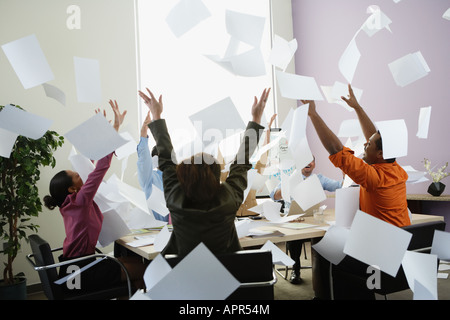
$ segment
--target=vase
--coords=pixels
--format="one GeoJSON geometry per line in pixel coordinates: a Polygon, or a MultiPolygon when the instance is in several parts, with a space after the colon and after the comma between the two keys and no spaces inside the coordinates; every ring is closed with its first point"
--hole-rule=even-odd
{"type": "Polygon", "coordinates": [[[18,277],[19,278],[15,278],[14,284],[6,285],[4,282],[4,280],[0,280],[0,300],[26,300],[27,296],[26,278],[18,277]]]}
{"type": "Polygon", "coordinates": [[[428,193],[434,196],[440,196],[443,192],[445,188],[445,184],[444,184],[440,182],[434,182],[432,183],[431,183],[428,189],[428,193]]]}

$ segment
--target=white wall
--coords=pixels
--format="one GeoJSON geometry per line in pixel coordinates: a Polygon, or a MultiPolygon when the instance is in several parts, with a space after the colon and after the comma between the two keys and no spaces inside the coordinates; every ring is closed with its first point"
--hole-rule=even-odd
{"type": "MultiPolygon", "coordinates": [[[[54,120],[51,129],[62,135],[93,115],[95,108],[104,108],[109,114],[108,118],[112,120],[108,99],[116,99],[123,110],[127,108],[128,112],[123,128],[130,132],[137,141],[139,137],[137,121],[137,89],[134,17],[134,1],[126,0],[97,0],[93,1],[81,0],[76,2],[63,0],[0,0],[0,45],[32,34],[36,36],[55,76],[49,83],[65,91],[67,102],[65,106],[46,96],[42,86],[25,90],[2,50],[0,50],[0,105],[11,103],[22,106],[29,112],[54,120]],[[99,60],[100,65],[102,92],[102,102],[97,105],[77,102],[73,62],[73,56],[99,60]],[[75,3],[80,7],[81,29],[68,30],[66,21],[71,15],[66,13],[68,7],[75,3]]],[[[39,234],[48,241],[52,247],[61,247],[65,235],[62,219],[57,209],[51,211],[45,208],[35,222],[40,225],[39,234]]],[[[41,170],[41,180],[38,185],[41,198],[48,193],[49,180],[60,170],[71,169],[71,164],[67,159],[72,145],[68,141],[56,154],[57,164],[54,169],[47,167],[41,170]]],[[[37,274],[29,265],[24,256],[30,252],[29,246],[24,240],[21,252],[14,263],[14,273],[25,272],[29,284],[40,282],[37,274]]],[[[135,171],[136,156],[130,157],[124,181],[138,187],[135,171]]],[[[107,175],[114,173],[120,175],[121,162],[113,158],[113,164],[107,175]]]]}

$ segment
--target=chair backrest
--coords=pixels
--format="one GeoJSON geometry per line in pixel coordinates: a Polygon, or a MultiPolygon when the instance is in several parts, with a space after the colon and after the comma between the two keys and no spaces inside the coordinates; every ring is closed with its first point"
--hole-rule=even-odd
{"type": "MultiPolygon", "coordinates": [[[[52,251],[49,244],[43,239],[38,235],[34,234],[29,236],[29,239],[36,266],[41,266],[50,265],[55,263],[52,251]]],[[[60,299],[62,296],[62,291],[60,287],[54,283],[58,278],[57,268],[49,268],[51,269],[42,270],[38,271],[39,276],[43,287],[44,292],[48,299],[51,300],[60,299]]]]}
{"type": "MultiPolygon", "coordinates": [[[[244,250],[232,253],[220,254],[216,256],[218,259],[233,276],[242,284],[269,282],[274,279],[272,256],[271,251],[253,250],[244,250]]],[[[269,285],[250,287],[240,287],[226,299],[229,300],[269,300],[274,299],[273,284],[269,285]]],[[[165,257],[171,267],[176,266],[182,259],[178,257],[165,257]]]]}
{"type": "Polygon", "coordinates": [[[446,223],[443,221],[434,221],[431,222],[416,224],[403,227],[403,229],[409,232],[413,235],[410,243],[408,247],[409,251],[431,248],[435,231],[436,230],[445,231],[446,223]]]}

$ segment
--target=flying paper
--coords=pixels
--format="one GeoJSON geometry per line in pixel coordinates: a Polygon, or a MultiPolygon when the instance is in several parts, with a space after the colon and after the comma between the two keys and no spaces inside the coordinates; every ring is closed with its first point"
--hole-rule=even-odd
{"type": "Polygon", "coordinates": [[[428,75],[431,71],[428,65],[420,51],[414,53],[406,55],[392,62],[388,65],[395,82],[399,87],[404,87],[428,75]]]}
{"type": "Polygon", "coordinates": [[[91,103],[98,103],[102,101],[101,87],[100,66],[98,60],[76,57],[74,57],[75,80],[76,84],[78,102],[91,103]]]}
{"type": "Polygon", "coordinates": [[[424,107],[420,109],[420,112],[418,122],[418,130],[416,136],[419,138],[426,139],[428,138],[428,134],[429,126],[431,115],[431,111],[432,107],[430,106],[428,107],[424,107]]]}
{"type": "Polygon", "coordinates": [[[55,78],[37,39],[35,35],[33,34],[3,45],[2,48],[4,52],[15,72],[25,89],[28,89],[52,80],[55,78]]]}
{"type": "Polygon", "coordinates": [[[401,157],[407,155],[408,147],[408,134],[406,125],[405,120],[402,119],[398,120],[393,120],[377,122],[376,121],[375,125],[380,132],[382,138],[383,156],[384,159],[388,159],[401,157]]]}
{"type": "Polygon", "coordinates": [[[315,100],[320,101],[324,99],[320,91],[314,78],[310,77],[287,73],[283,72],[279,70],[276,70],[276,74],[277,82],[279,86],[281,95],[286,98],[300,100],[315,100]]]}
{"type": "Polygon", "coordinates": [[[206,19],[211,16],[211,14],[208,9],[201,0],[181,0],[174,6],[167,16],[166,21],[169,27],[176,37],[180,37],[186,33],[197,25],[202,21],[206,19]]]}

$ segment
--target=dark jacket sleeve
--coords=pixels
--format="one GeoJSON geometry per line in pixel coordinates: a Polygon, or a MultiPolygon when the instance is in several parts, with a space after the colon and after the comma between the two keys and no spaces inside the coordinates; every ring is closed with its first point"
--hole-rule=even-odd
{"type": "Polygon", "coordinates": [[[228,177],[225,182],[230,185],[234,193],[235,198],[239,204],[243,202],[243,197],[244,191],[247,187],[247,171],[251,169],[252,165],[249,160],[250,157],[254,152],[259,142],[259,139],[264,127],[255,122],[250,121],[247,126],[244,136],[234,162],[230,167],[230,172],[228,177]]]}
{"type": "Polygon", "coordinates": [[[148,126],[156,142],[156,146],[158,150],[158,164],[159,168],[163,173],[163,178],[164,192],[166,200],[172,189],[178,182],[176,174],[176,162],[175,155],[173,152],[173,147],[167,127],[164,119],[152,121],[148,126]],[[172,160],[172,152],[174,157],[172,160]]]}

